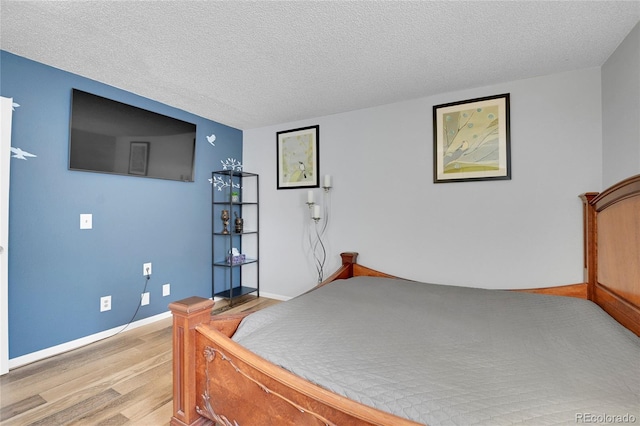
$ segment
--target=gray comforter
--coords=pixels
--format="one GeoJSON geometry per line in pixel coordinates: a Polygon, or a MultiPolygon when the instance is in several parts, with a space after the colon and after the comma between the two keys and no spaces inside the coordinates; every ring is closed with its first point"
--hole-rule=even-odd
{"type": "Polygon", "coordinates": [[[233,339],[264,358],[308,380],[349,398],[411,420],[432,425],[514,424],[525,423],[538,425],[610,422],[621,415],[640,423],[640,339],[620,325],[592,302],[570,298],[437,285],[379,278],[361,277],[332,283],[310,293],[253,314],[243,321],[233,339]]]}

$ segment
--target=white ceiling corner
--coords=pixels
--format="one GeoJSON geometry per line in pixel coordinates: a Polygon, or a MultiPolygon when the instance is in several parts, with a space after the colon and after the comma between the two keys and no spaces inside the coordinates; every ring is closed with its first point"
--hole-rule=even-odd
{"type": "Polygon", "coordinates": [[[132,92],[243,130],[299,120],[458,90],[583,68],[601,66],[640,19],[640,1],[292,1],[0,1],[0,45],[1,49],[132,92]]]}

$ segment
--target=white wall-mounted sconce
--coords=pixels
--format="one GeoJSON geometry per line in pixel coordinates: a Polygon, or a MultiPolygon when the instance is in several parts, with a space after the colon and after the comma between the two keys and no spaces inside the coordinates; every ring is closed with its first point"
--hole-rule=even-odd
{"type": "Polygon", "coordinates": [[[309,247],[314,259],[318,275],[318,282],[323,282],[324,266],[326,259],[326,251],[324,243],[322,239],[328,225],[330,213],[330,191],[332,187],[331,179],[331,175],[325,175],[323,181],[322,187],[324,191],[324,202],[323,206],[316,204],[314,190],[309,190],[307,194],[307,199],[306,203],[309,209],[311,219],[309,233],[309,247]],[[313,223],[313,229],[311,229],[313,223]]]}
{"type": "Polygon", "coordinates": [[[324,191],[328,193],[331,188],[331,177],[330,175],[326,175],[324,176],[323,187],[324,191]]]}
{"type": "Polygon", "coordinates": [[[314,199],[314,194],[313,190],[309,190],[307,194],[307,203],[310,207],[311,206],[314,204],[315,204],[314,199]]]}

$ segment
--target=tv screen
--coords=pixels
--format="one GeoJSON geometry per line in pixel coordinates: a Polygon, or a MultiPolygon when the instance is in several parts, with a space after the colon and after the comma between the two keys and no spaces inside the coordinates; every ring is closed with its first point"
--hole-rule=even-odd
{"type": "Polygon", "coordinates": [[[180,120],[78,90],[73,88],[70,133],[69,156],[69,170],[77,170],[193,182],[193,174],[195,150],[196,125],[180,120]]]}

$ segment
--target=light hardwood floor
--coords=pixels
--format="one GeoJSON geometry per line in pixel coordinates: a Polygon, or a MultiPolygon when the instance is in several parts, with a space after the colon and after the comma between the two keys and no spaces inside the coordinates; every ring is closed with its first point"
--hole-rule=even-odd
{"type": "MultiPolygon", "coordinates": [[[[51,425],[167,425],[172,415],[172,363],[171,342],[172,318],[157,322],[128,331],[72,351],[15,369],[0,378],[0,426],[51,425]]],[[[262,309],[280,301],[250,296],[230,307],[218,301],[214,307],[214,313],[232,313],[262,309]]]]}

